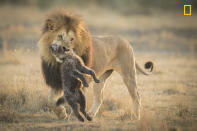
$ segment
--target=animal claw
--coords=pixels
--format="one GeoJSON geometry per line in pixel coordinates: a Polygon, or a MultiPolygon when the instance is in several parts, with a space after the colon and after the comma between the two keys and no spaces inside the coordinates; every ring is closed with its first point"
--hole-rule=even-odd
{"type": "Polygon", "coordinates": [[[89,116],[86,117],[88,121],[92,121],[92,118],[89,116]]]}
{"type": "Polygon", "coordinates": [[[83,83],[84,87],[86,87],[86,88],[90,86],[86,83],[83,83]]]}
{"type": "Polygon", "coordinates": [[[100,80],[96,79],[95,80],[96,83],[100,83],[100,80]]]}

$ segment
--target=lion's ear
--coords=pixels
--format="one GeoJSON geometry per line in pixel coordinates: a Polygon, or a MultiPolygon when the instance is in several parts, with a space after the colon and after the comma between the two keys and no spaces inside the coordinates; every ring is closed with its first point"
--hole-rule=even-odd
{"type": "Polygon", "coordinates": [[[47,19],[46,21],[46,25],[45,25],[49,32],[50,31],[55,31],[57,29],[56,25],[51,19],[47,19]]]}
{"type": "Polygon", "coordinates": [[[81,31],[82,32],[86,32],[86,29],[82,26],[80,27],[81,31]]]}

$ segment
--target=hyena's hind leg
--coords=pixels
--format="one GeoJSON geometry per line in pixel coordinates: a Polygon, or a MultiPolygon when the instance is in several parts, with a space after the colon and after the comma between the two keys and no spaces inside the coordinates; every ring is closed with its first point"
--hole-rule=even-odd
{"type": "Polygon", "coordinates": [[[72,98],[72,96],[67,96],[66,98],[68,103],[71,107],[75,115],[78,119],[80,121],[84,122],[84,118],[80,115],[79,111],[79,107],[77,101],[72,98]]]}
{"type": "Polygon", "coordinates": [[[82,91],[80,89],[78,92],[79,97],[78,98],[78,102],[80,106],[80,110],[86,118],[88,121],[92,121],[92,119],[86,112],[86,100],[84,95],[82,91]]]}

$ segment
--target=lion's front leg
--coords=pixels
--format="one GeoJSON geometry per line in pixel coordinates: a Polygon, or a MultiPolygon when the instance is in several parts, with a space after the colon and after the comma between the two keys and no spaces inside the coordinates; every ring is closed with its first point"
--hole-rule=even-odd
{"type": "Polygon", "coordinates": [[[88,114],[92,117],[94,117],[97,113],[102,103],[103,99],[102,95],[103,97],[103,92],[102,91],[104,87],[105,83],[103,82],[99,82],[101,83],[96,84],[95,83],[93,87],[94,95],[93,103],[90,109],[88,110],[88,114]]]}
{"type": "Polygon", "coordinates": [[[94,97],[93,104],[89,110],[88,113],[91,117],[94,117],[97,113],[102,103],[103,99],[103,90],[105,86],[105,82],[110,75],[112,74],[113,70],[109,70],[105,72],[99,79],[100,79],[100,83],[95,83],[93,88],[94,92],[94,97]]]}
{"type": "Polygon", "coordinates": [[[50,108],[52,109],[59,119],[63,120],[67,119],[67,115],[65,107],[62,105],[61,105],[57,107],[56,106],[57,99],[62,95],[62,91],[56,91],[56,90],[51,88],[50,90],[48,99],[50,108]]]}

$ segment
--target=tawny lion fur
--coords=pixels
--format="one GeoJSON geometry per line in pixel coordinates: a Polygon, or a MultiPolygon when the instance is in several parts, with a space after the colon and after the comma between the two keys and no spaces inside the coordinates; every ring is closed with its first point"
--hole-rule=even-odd
{"type": "MultiPolygon", "coordinates": [[[[60,12],[55,12],[48,16],[44,27],[43,34],[39,42],[40,53],[42,60],[42,68],[45,79],[47,84],[52,87],[50,92],[49,101],[54,105],[58,97],[56,96],[63,95],[59,92],[61,92],[62,88],[59,84],[60,80],[59,79],[60,72],[58,67],[59,67],[55,60],[52,56],[49,50],[49,45],[53,43],[57,38],[58,35],[61,35],[67,42],[64,46],[74,48],[75,53],[80,56],[89,67],[92,64],[91,68],[93,69],[100,80],[100,83],[94,84],[94,98],[92,107],[88,111],[89,115],[95,116],[99,109],[102,103],[102,97],[103,89],[105,86],[105,82],[112,73],[114,71],[118,72],[121,76],[128,90],[133,101],[133,106],[132,111],[135,119],[140,119],[140,107],[141,103],[137,88],[136,75],[136,68],[145,75],[149,75],[150,73],[144,71],[136,62],[134,55],[133,50],[128,40],[121,37],[115,36],[95,36],[91,37],[85,25],[82,20],[77,17],[70,14],[64,11],[58,11],[60,12]]],[[[53,108],[54,112],[58,115],[58,117],[63,119],[67,117],[67,115],[64,107],[58,108],[53,108]]],[[[152,71],[153,66],[153,62],[150,62],[144,66],[152,71]]],[[[74,81],[72,86],[76,86],[74,81]]]]}

